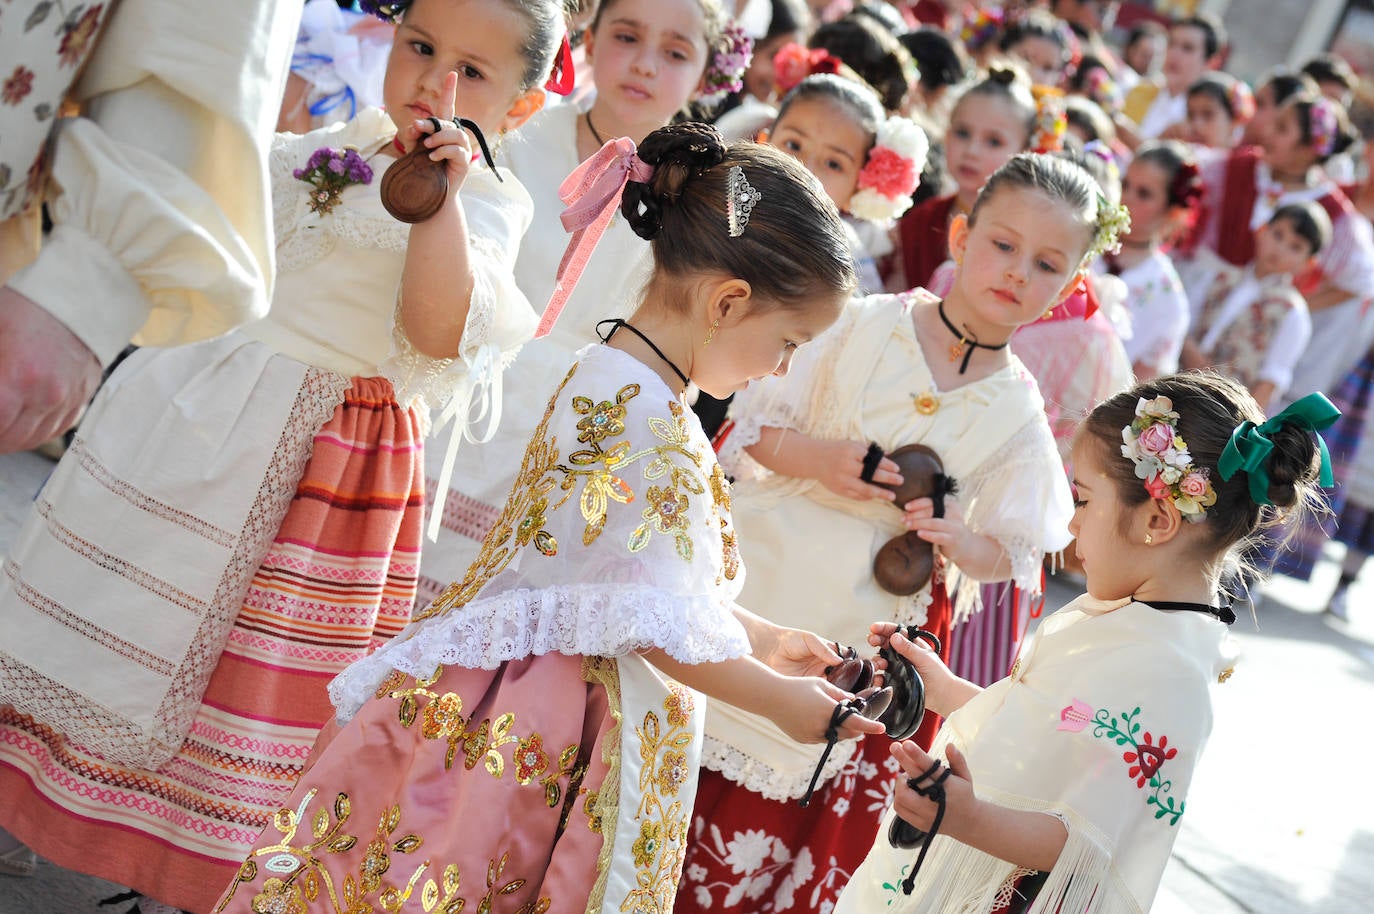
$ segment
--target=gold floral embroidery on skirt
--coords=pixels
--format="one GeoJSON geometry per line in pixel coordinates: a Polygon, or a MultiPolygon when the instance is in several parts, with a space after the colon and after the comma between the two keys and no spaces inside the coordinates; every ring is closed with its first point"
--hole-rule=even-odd
{"type": "Polygon", "coordinates": [[[463,715],[462,697],[452,692],[439,693],[430,688],[442,674],[444,667],[439,667],[432,676],[416,680],[407,688],[408,675],[394,670],[378,689],[375,698],[399,700],[398,719],[403,728],[411,728],[419,719],[421,736],[430,740],[447,740],[444,768],[451,771],[460,751],[464,755],[463,769],[471,771],[481,763],[492,776],[500,779],[510,767],[517,783],[524,786],[537,782],[544,787],[545,801],[549,809],[565,804],[563,815],[565,822],[588,766],[586,760],[580,759],[578,744],[566,746],[554,757],[545,749],[542,735],[536,732],[523,736],[513,733],[517,716],[511,712],[478,721],[463,715]],[[502,748],[514,745],[509,767],[502,748]]]}
{"type": "MultiPolygon", "coordinates": [[[[439,879],[421,879],[430,868],[430,860],[400,864],[393,873],[394,855],[411,855],[423,846],[424,837],[411,833],[396,835],[403,813],[397,804],[383,812],[356,872],[346,874],[340,887],[323,863],[325,856],[347,853],[356,847],[359,839],[345,830],[352,813],[350,798],[344,792],[336,795],[331,809],[321,806],[310,819],[309,840],[295,843],[317,789],[310,789],[296,810],[282,809],[274,817],[272,825],[283,838],[279,843],[257,849],[241,866],[229,890],[214,911],[222,912],[241,886],[251,886],[263,870],[270,873],[250,903],[252,914],[305,914],[308,906],[324,898],[334,914],[362,914],[378,910],[398,914],[419,888],[421,907],[426,914],[455,914],[467,910],[490,914],[498,898],[518,893],[529,881],[524,878],[507,879],[508,852],[488,861],[485,890],[472,910],[462,892],[462,875],[457,864],[446,865],[439,879]],[[389,873],[405,881],[386,879],[389,873]]],[[[521,905],[516,914],[545,914],[553,902],[546,896],[521,905]]]]}

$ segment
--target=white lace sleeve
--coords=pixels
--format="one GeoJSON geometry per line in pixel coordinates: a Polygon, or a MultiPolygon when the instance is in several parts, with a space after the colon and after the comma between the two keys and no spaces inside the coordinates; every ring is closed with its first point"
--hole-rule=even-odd
{"type": "Polygon", "coordinates": [[[1069,543],[1068,523],[1072,515],[1072,499],[1051,431],[1043,417],[1036,416],[972,473],[958,480],[965,519],[970,529],[994,539],[1002,546],[1011,562],[1011,579],[1026,592],[1039,593],[1041,565],[1046,554],[1060,550],[1069,543]]]}
{"type": "Polygon", "coordinates": [[[457,453],[463,440],[481,444],[493,438],[502,415],[502,376],[537,326],[536,316],[514,279],[515,255],[531,219],[533,205],[528,194],[511,173],[505,170],[502,182],[491,171],[483,170],[470,174],[460,193],[469,230],[470,261],[474,283],[457,358],[436,359],[423,355],[410,344],[400,320],[399,298],[393,328],[393,353],[381,367],[381,374],[392,381],[399,402],[408,406],[418,401],[440,413],[434,432],[451,425],[434,501],[430,508],[429,538],[436,539],[457,453]]]}
{"type": "Polygon", "coordinates": [[[766,478],[771,472],[752,458],[745,449],[757,443],[765,427],[808,430],[819,417],[814,415],[814,401],[817,387],[824,383],[854,323],[863,310],[861,301],[848,304],[840,318],[818,338],[799,348],[786,375],[782,377],[769,377],[754,383],[734,397],[729,415],[734,425],[720,445],[718,457],[723,467],[736,480],[766,478]]]}
{"type": "Polygon", "coordinates": [[[503,171],[504,181],[499,183],[490,171],[478,170],[469,176],[460,194],[469,230],[470,263],[475,281],[457,358],[433,359],[413,348],[399,320],[399,303],[393,327],[393,353],[381,367],[383,375],[393,382],[400,403],[408,405],[419,399],[432,409],[443,411],[456,400],[465,399],[458,413],[468,417],[467,401],[475,393],[493,400],[477,412],[484,418],[499,419],[499,387],[494,387],[499,372],[512,362],[521,345],[531,337],[537,320],[527,299],[515,284],[513,272],[516,252],[530,221],[533,207],[528,195],[511,174],[503,171]]]}
{"type": "Polygon", "coordinates": [[[656,646],[684,663],[722,660],[749,653],[747,634],[733,612],[743,578],[729,521],[727,484],[700,428],[647,368],[622,352],[602,347],[591,350],[573,369],[527,447],[512,493],[463,581],[452,584],[407,630],[367,660],[347,669],[330,687],[342,720],[351,714],[391,670],[431,672],[442,664],[491,669],[503,661],[549,652],[612,656],[656,646]]]}

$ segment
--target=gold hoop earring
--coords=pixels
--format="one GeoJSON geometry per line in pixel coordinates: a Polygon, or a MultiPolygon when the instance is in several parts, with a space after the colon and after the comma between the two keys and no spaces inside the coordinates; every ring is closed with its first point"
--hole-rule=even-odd
{"type": "Polygon", "coordinates": [[[719,321],[715,320],[708,329],[708,332],[704,340],[703,345],[708,345],[713,341],[715,333],[719,326],[719,321]]]}
{"type": "Polygon", "coordinates": [[[1152,534],[1148,533],[1145,536],[1144,541],[1146,545],[1151,545],[1153,541],[1152,534]]]}

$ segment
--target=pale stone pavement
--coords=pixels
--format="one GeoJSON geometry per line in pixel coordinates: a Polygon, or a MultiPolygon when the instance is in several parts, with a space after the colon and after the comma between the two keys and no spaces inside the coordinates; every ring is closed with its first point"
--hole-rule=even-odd
{"type": "MultiPolygon", "coordinates": [[[[1151,914],[1364,914],[1374,909],[1374,804],[1369,780],[1374,747],[1369,729],[1374,690],[1374,569],[1358,589],[1349,626],[1320,614],[1336,574],[1335,564],[1325,563],[1311,586],[1280,578],[1269,585],[1259,612],[1259,628],[1245,615],[1234,627],[1245,653],[1234,677],[1219,691],[1214,732],[1194,784],[1173,857],[1151,914]]],[[[97,907],[96,902],[119,888],[45,863],[33,879],[0,878],[0,914],[107,914],[124,908],[97,907]]],[[[0,551],[13,537],[51,463],[31,453],[0,457],[0,551]]],[[[1077,594],[1069,586],[1056,583],[1051,589],[1049,607],[1063,604],[1077,594]]]]}

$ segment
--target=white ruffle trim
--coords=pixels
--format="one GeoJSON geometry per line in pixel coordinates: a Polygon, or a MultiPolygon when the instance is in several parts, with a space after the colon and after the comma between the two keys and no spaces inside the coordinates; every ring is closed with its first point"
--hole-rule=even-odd
{"type": "Polygon", "coordinates": [[[475,600],[464,607],[417,623],[367,658],[350,665],[331,682],[328,690],[340,724],[347,723],[394,669],[413,676],[429,676],[441,665],[474,669],[494,669],[504,662],[550,653],[591,656],[616,656],[647,648],[659,648],[682,663],[717,662],[749,654],[748,636],[733,612],[733,605],[705,595],[683,596],[649,585],[587,583],[532,589],[518,589],[475,600]]]}
{"type": "MultiPolygon", "coordinates": [[[[784,773],[738,748],[707,733],[704,737],[700,764],[703,768],[718,772],[727,779],[769,800],[787,802],[801,798],[810,784],[813,769],[797,773],[784,773]]],[[[845,740],[835,744],[815,785],[818,792],[828,785],[851,759],[859,744],[859,740],[845,740]]],[[[816,756],[818,761],[821,747],[817,746],[816,756]]]]}

